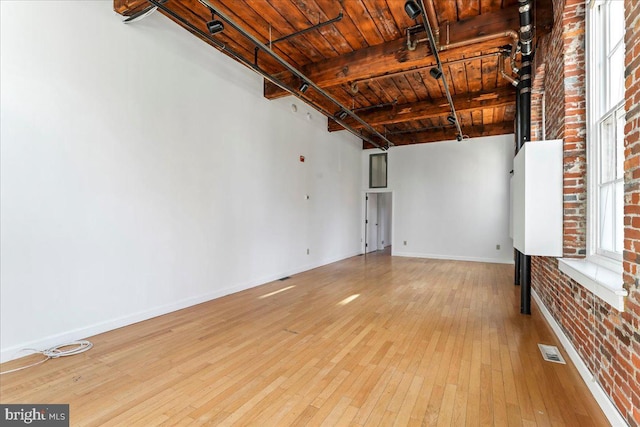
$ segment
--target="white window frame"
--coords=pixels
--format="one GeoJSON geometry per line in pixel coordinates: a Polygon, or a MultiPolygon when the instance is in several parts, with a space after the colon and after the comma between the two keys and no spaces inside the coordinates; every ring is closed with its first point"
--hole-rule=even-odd
{"type": "MultiPolygon", "coordinates": [[[[602,42],[608,43],[608,31],[605,29],[606,41],[592,30],[597,23],[593,22],[596,7],[612,2],[609,0],[597,0],[591,2],[587,10],[586,35],[587,93],[587,248],[587,257],[590,261],[616,271],[622,272],[622,253],[609,251],[600,247],[599,240],[600,217],[599,212],[601,200],[599,194],[601,165],[600,148],[600,125],[607,118],[616,115],[621,108],[624,115],[624,97],[604,113],[600,114],[602,103],[611,104],[609,99],[601,100],[603,93],[607,98],[610,94],[602,88],[602,83],[610,78],[609,69],[605,70],[604,76],[597,72],[597,66],[598,58],[594,58],[595,52],[595,43],[602,42]]],[[[623,182],[622,176],[614,182],[623,182]]],[[[623,212],[616,212],[617,215],[623,215],[623,212]]]]}
{"type": "MultiPolygon", "coordinates": [[[[603,84],[610,78],[608,66],[604,76],[597,70],[598,58],[595,57],[595,44],[601,42],[608,43],[609,32],[605,30],[605,39],[594,31],[595,9],[599,6],[611,2],[611,0],[590,0],[586,15],[586,73],[587,91],[586,96],[587,108],[587,251],[585,260],[573,259],[558,259],[559,269],[568,275],[594,294],[618,310],[624,310],[624,298],[627,294],[622,285],[622,253],[605,250],[599,246],[599,236],[598,229],[600,225],[599,205],[601,161],[600,154],[600,138],[601,124],[609,116],[618,114],[620,109],[624,112],[624,96],[603,114],[601,106],[603,102],[608,106],[612,104],[609,99],[601,100],[602,95],[609,96],[603,84]]],[[[610,185],[617,185],[620,181],[624,189],[623,178],[616,177],[610,185]]],[[[623,216],[623,211],[615,214],[623,216]]],[[[624,49],[624,38],[622,48],[624,49]]]]}

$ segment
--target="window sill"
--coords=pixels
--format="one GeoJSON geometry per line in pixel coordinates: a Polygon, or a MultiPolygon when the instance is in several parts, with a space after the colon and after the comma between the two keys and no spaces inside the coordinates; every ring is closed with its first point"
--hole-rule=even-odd
{"type": "Polygon", "coordinates": [[[582,259],[578,259],[558,258],[558,266],[561,271],[577,282],[591,292],[609,304],[618,311],[624,311],[624,297],[627,296],[627,292],[622,286],[622,278],[620,273],[592,262],[582,259]]]}

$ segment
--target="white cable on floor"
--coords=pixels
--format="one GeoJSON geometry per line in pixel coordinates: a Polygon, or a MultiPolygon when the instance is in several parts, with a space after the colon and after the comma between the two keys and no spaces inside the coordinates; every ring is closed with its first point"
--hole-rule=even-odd
{"type": "Polygon", "coordinates": [[[42,354],[46,358],[30,365],[29,365],[7,371],[0,372],[0,375],[11,373],[26,369],[43,363],[50,359],[51,359],[79,354],[89,350],[94,345],[89,341],[85,340],[81,340],[55,346],[45,350],[27,349],[23,349],[20,351],[30,351],[34,354],[42,354]],[[66,347],[73,347],[69,349],[63,349],[66,347]]]}

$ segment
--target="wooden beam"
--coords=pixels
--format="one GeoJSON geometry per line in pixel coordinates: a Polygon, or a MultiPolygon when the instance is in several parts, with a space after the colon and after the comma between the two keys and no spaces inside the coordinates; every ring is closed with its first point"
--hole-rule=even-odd
{"type": "Polygon", "coordinates": [[[121,15],[125,16],[129,16],[151,5],[150,3],[145,0],[114,0],[114,11],[121,15]]]}
{"type": "MultiPolygon", "coordinates": [[[[443,141],[451,141],[456,139],[456,131],[454,127],[444,129],[439,129],[431,131],[424,131],[392,135],[387,136],[396,146],[420,143],[425,143],[443,141]]],[[[511,121],[485,125],[471,126],[462,128],[463,134],[472,138],[486,136],[501,135],[514,133],[514,123],[511,121]]],[[[363,141],[363,148],[373,148],[371,145],[363,141]]]]}
{"type": "MultiPolygon", "coordinates": [[[[434,100],[424,101],[360,112],[356,114],[365,121],[374,126],[425,119],[444,115],[449,112],[449,104],[445,97],[434,100]]],[[[493,91],[474,92],[455,96],[452,99],[457,112],[462,113],[470,112],[476,109],[500,107],[515,104],[515,89],[511,86],[497,88],[493,91]]],[[[328,130],[332,132],[344,129],[341,125],[329,118],[328,130]]],[[[357,129],[363,126],[349,116],[344,122],[357,129]]]]}
{"type": "MultiPolygon", "coordinates": [[[[321,87],[329,87],[391,73],[435,64],[435,60],[426,43],[419,43],[414,51],[409,50],[406,45],[406,37],[369,47],[323,61],[305,65],[299,69],[307,77],[321,87]]],[[[519,21],[517,5],[491,13],[484,14],[445,26],[441,26],[441,44],[471,41],[476,38],[518,29],[519,21]]],[[[440,56],[443,62],[489,49],[511,44],[513,40],[506,34],[502,37],[441,51],[440,56]]],[[[269,99],[276,99],[288,94],[276,86],[265,82],[264,96],[269,99]]],[[[282,72],[277,77],[288,83],[293,83],[298,79],[287,72],[282,72]]],[[[420,33],[420,37],[425,35],[420,33]]]]}

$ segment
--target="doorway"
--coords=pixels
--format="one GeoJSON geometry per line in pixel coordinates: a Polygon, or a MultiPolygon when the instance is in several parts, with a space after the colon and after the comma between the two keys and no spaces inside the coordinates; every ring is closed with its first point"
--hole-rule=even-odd
{"type": "Polygon", "coordinates": [[[389,247],[392,241],[392,192],[371,192],[365,194],[364,242],[363,253],[367,254],[372,252],[381,251],[389,247]]]}

